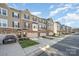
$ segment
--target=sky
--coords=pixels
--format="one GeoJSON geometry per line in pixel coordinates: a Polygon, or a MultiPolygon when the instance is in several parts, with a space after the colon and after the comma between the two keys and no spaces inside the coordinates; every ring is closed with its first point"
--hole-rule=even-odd
{"type": "Polygon", "coordinates": [[[46,19],[51,17],[54,21],[57,21],[61,23],[62,24],[66,24],[64,25],[70,26],[74,28],[79,28],[79,4],[77,3],[9,3],[8,6],[16,9],[23,10],[28,9],[31,13],[31,14],[41,17],[46,18],[46,19]]]}

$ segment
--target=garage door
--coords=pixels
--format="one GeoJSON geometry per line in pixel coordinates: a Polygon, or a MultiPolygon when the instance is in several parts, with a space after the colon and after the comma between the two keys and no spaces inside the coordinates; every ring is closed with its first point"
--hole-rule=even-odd
{"type": "Polygon", "coordinates": [[[49,32],[49,35],[53,35],[53,33],[51,32],[49,32]]]}
{"type": "Polygon", "coordinates": [[[38,33],[27,33],[27,37],[38,37],[38,33]]]}
{"type": "Polygon", "coordinates": [[[40,33],[40,36],[46,36],[46,33],[40,33]]]}

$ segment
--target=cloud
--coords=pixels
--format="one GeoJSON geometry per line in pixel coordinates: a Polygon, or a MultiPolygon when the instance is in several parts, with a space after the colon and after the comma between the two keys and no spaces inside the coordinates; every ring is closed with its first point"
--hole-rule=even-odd
{"type": "Polygon", "coordinates": [[[16,4],[12,3],[11,5],[11,3],[7,5],[9,5],[9,7],[13,8],[17,8],[18,10],[18,6],[16,4]]]}
{"type": "Polygon", "coordinates": [[[70,8],[74,8],[72,6],[72,4],[64,4],[64,7],[70,8]]]}
{"type": "Polygon", "coordinates": [[[24,7],[27,5],[24,3],[16,3],[18,4],[14,3],[9,3],[9,5],[8,3],[9,7],[21,10],[27,9],[24,7]]]}
{"type": "Polygon", "coordinates": [[[79,21],[79,14],[73,13],[69,14],[71,13],[69,13],[63,18],[66,19],[72,20],[79,21]]]}
{"type": "Polygon", "coordinates": [[[57,21],[58,21],[63,24],[70,26],[75,26],[75,27],[79,26],[75,23],[79,23],[79,14],[73,13],[66,13],[68,14],[62,17],[57,19],[57,21]]]}
{"type": "Polygon", "coordinates": [[[62,7],[60,8],[55,9],[57,10],[51,11],[50,10],[49,17],[50,17],[54,16],[59,13],[67,9],[67,7],[62,7]]]}
{"type": "Polygon", "coordinates": [[[70,22],[65,23],[65,25],[70,26],[76,22],[72,21],[70,22]]]}
{"type": "Polygon", "coordinates": [[[50,5],[49,9],[55,8],[54,7],[54,5],[50,5]]]}
{"type": "Polygon", "coordinates": [[[79,21],[79,14],[73,13],[66,13],[68,14],[62,17],[57,19],[59,21],[63,21],[61,22],[65,21],[63,22],[75,21],[79,21]]]}
{"type": "Polygon", "coordinates": [[[31,12],[31,14],[41,17],[42,17],[41,14],[42,16],[42,12],[31,12]]]}
{"type": "MultiPolygon", "coordinates": [[[[73,8],[72,5],[73,4],[59,4],[57,5],[58,7],[54,10],[50,11],[49,16],[49,17],[56,16],[58,14],[60,14],[68,10],[73,8]]],[[[50,8],[51,10],[53,7],[53,5],[51,5],[50,8]]]]}
{"type": "Polygon", "coordinates": [[[75,8],[79,9],[79,5],[78,7],[75,8]]]}
{"type": "Polygon", "coordinates": [[[75,12],[75,13],[79,13],[79,9],[78,8],[75,12]]]}

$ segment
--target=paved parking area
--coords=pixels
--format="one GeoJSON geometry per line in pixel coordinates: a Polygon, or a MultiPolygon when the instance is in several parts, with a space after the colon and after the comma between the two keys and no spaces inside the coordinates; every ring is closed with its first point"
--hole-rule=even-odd
{"type": "Polygon", "coordinates": [[[4,44],[0,45],[0,56],[24,56],[25,54],[23,50],[19,44],[18,42],[16,43],[9,44],[3,45],[4,44]]]}

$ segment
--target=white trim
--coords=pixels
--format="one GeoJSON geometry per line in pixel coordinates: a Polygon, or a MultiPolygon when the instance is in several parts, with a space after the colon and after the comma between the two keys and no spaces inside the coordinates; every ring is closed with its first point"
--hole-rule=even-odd
{"type": "Polygon", "coordinates": [[[22,28],[14,27],[11,29],[20,29],[22,28]]]}

